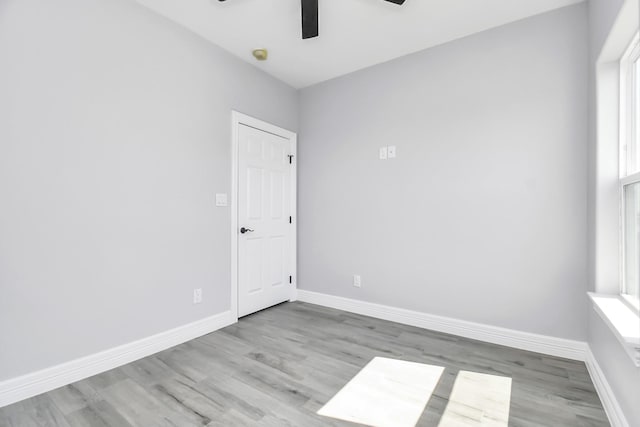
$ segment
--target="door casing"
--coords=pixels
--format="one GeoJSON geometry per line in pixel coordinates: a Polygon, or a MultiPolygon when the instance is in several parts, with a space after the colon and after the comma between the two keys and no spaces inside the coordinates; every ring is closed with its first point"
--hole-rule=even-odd
{"type": "Polygon", "coordinates": [[[288,139],[291,143],[293,159],[290,170],[290,192],[290,210],[293,221],[291,225],[290,242],[290,265],[292,280],[290,287],[290,301],[295,301],[297,293],[297,134],[269,123],[233,110],[232,115],[232,140],[231,153],[232,169],[231,210],[231,311],[233,321],[238,321],[238,243],[239,235],[238,212],[239,188],[238,184],[239,162],[239,126],[244,125],[288,139]]]}

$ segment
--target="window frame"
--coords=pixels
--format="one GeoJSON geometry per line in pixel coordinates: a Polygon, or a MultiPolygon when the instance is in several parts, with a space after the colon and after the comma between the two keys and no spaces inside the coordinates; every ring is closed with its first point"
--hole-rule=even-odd
{"type": "Polygon", "coordinates": [[[640,182],[640,145],[638,137],[640,130],[637,119],[640,112],[640,32],[636,32],[620,60],[620,106],[619,135],[620,143],[619,176],[620,234],[620,271],[621,275],[620,294],[624,302],[636,312],[640,314],[640,295],[635,296],[626,292],[627,287],[626,272],[626,205],[625,188],[629,186],[640,182]],[[636,170],[630,171],[632,162],[636,170]]]}

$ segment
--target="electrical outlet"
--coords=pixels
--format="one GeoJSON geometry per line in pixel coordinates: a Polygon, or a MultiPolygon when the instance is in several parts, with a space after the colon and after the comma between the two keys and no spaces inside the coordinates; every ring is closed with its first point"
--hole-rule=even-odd
{"type": "Polygon", "coordinates": [[[359,275],[354,275],[353,278],[353,286],[356,287],[360,288],[361,286],[361,276],[359,275]]]}
{"type": "Polygon", "coordinates": [[[386,160],[387,158],[387,147],[381,147],[379,150],[379,156],[380,160],[386,160]]]}
{"type": "Polygon", "coordinates": [[[193,290],[193,304],[200,304],[202,301],[202,289],[200,288],[198,288],[193,290]]]}

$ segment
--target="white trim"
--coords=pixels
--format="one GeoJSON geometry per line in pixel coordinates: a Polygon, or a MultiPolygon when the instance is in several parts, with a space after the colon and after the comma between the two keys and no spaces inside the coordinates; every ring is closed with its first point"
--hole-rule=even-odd
{"type": "Polygon", "coordinates": [[[290,183],[291,187],[290,200],[290,213],[292,217],[292,233],[290,237],[290,246],[291,250],[289,264],[292,277],[291,301],[295,301],[297,298],[297,224],[298,222],[297,209],[297,136],[294,132],[291,138],[293,161],[291,169],[291,179],[290,183]]]}
{"type": "Polygon", "coordinates": [[[620,146],[620,116],[621,112],[620,97],[620,60],[638,29],[638,1],[630,0],[623,3],[596,62],[596,102],[596,154],[596,180],[597,194],[595,198],[595,210],[596,234],[594,238],[595,258],[595,289],[602,293],[619,294],[622,282],[621,212],[619,179],[625,173],[620,167],[625,156],[620,146]]]}
{"type": "Polygon", "coordinates": [[[293,132],[234,110],[232,110],[232,133],[231,150],[232,174],[231,178],[232,184],[231,203],[231,314],[233,319],[237,322],[238,316],[238,192],[239,139],[239,128],[241,124],[279,136],[286,139],[290,140],[294,159],[291,170],[291,199],[290,209],[291,215],[294,219],[292,226],[292,232],[290,237],[291,251],[290,267],[293,280],[290,296],[291,301],[296,300],[297,272],[297,134],[293,132]]]}
{"type": "Polygon", "coordinates": [[[586,366],[602,403],[610,423],[612,427],[628,427],[630,426],[626,419],[622,410],[612,390],[591,349],[587,349],[586,366]]]}
{"type": "Polygon", "coordinates": [[[231,282],[230,307],[232,318],[237,321],[238,317],[238,196],[238,179],[239,157],[238,153],[239,125],[241,120],[240,113],[232,110],[232,123],[231,168],[232,173],[231,180],[232,184],[231,195],[231,226],[230,230],[231,236],[231,282]]]}
{"type": "Polygon", "coordinates": [[[570,340],[514,330],[456,319],[388,306],[340,297],[303,290],[298,290],[298,300],[310,303],[413,326],[496,344],[569,359],[584,361],[586,356],[587,346],[585,342],[570,340]]]}
{"type": "Polygon", "coordinates": [[[620,179],[620,183],[621,187],[623,187],[640,181],[640,171],[635,173],[627,176],[620,179]]]}
{"type": "Polygon", "coordinates": [[[620,297],[624,303],[636,313],[640,316],[640,299],[634,295],[622,294],[621,293],[620,297]]]}
{"type": "Polygon", "coordinates": [[[636,128],[635,120],[637,107],[637,86],[640,82],[636,78],[636,63],[640,55],[640,33],[636,32],[619,62],[620,73],[619,78],[619,136],[620,164],[619,168],[621,176],[619,189],[620,205],[620,231],[619,235],[620,249],[620,269],[621,285],[620,294],[627,293],[629,279],[627,276],[628,270],[626,253],[638,250],[636,238],[633,243],[627,240],[627,211],[625,187],[638,183],[640,179],[640,172],[629,173],[630,164],[637,168],[638,151],[640,148],[634,143],[635,137],[640,130],[636,128]]]}
{"type": "Polygon", "coordinates": [[[222,313],[129,343],[28,374],[0,382],[0,407],[8,405],[72,383],[126,364],[196,338],[235,323],[230,311],[222,313]]]}
{"type": "Polygon", "coordinates": [[[625,351],[631,359],[636,367],[640,368],[640,318],[635,310],[630,307],[619,295],[609,295],[597,294],[589,292],[588,295],[592,302],[594,309],[604,322],[610,329],[625,351]]]}
{"type": "Polygon", "coordinates": [[[635,115],[637,106],[635,97],[637,84],[635,72],[635,63],[640,56],[639,34],[636,32],[619,61],[620,74],[619,79],[619,90],[618,95],[620,99],[619,120],[620,132],[619,136],[620,152],[620,165],[621,178],[626,178],[629,174],[629,169],[630,157],[634,158],[634,166],[637,158],[637,151],[640,147],[636,147],[632,140],[637,131],[635,127],[635,115]]]}

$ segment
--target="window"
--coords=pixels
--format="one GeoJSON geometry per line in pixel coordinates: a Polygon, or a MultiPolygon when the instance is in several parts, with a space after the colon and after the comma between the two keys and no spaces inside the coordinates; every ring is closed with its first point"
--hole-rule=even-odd
{"type": "Polygon", "coordinates": [[[622,285],[621,294],[636,310],[640,310],[640,35],[636,34],[621,60],[620,65],[621,74],[620,85],[621,92],[620,119],[620,140],[621,144],[620,167],[620,182],[622,233],[621,237],[622,245],[622,285]]]}

